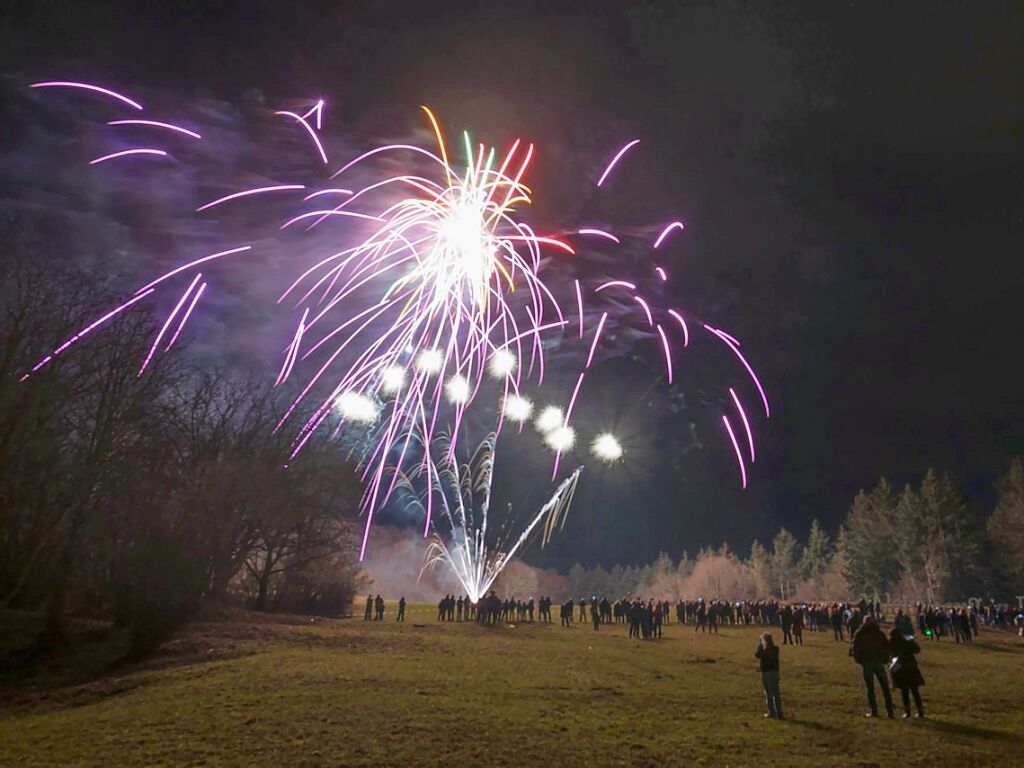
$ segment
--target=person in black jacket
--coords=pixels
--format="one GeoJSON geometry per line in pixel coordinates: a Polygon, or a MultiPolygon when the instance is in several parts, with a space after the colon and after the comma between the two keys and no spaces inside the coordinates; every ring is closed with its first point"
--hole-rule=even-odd
{"type": "Polygon", "coordinates": [[[894,717],[892,700],[886,672],[886,665],[889,659],[888,640],[872,616],[867,616],[854,635],[851,650],[855,662],[861,666],[870,710],[867,714],[868,717],[877,717],[878,713],[873,680],[877,679],[882,690],[888,717],[894,717]]]}
{"type": "Polygon", "coordinates": [[[904,636],[898,628],[894,627],[890,632],[889,639],[889,652],[892,657],[889,668],[892,676],[893,686],[900,689],[905,713],[902,717],[911,718],[910,696],[912,693],[917,712],[917,718],[924,718],[924,709],[919,689],[925,682],[919,668],[915,655],[920,652],[920,648],[912,636],[904,636]]]}
{"type": "Polygon", "coordinates": [[[754,654],[759,661],[760,672],[768,710],[764,717],[772,718],[785,719],[783,714],[780,690],[780,678],[779,647],[774,644],[773,639],[770,633],[763,633],[754,654]]]}

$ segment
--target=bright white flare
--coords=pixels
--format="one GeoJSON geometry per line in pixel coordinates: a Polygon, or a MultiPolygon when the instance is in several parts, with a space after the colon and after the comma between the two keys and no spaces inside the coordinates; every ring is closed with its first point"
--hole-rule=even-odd
{"type": "Polygon", "coordinates": [[[565,452],[571,449],[575,443],[575,433],[572,427],[566,426],[559,426],[547,434],[545,438],[546,444],[553,450],[559,453],[565,452]]]}
{"type": "Polygon", "coordinates": [[[498,348],[491,356],[489,360],[489,371],[492,377],[499,380],[503,379],[514,371],[517,363],[516,355],[506,348],[498,348]]]}
{"type": "Polygon", "coordinates": [[[443,365],[443,357],[440,351],[436,349],[429,349],[421,351],[416,360],[416,365],[419,370],[428,374],[435,374],[439,372],[443,365]]]}
{"type": "Polygon", "coordinates": [[[446,396],[449,401],[454,404],[460,404],[464,403],[469,399],[470,391],[470,385],[467,379],[463,375],[456,374],[449,378],[445,385],[446,396]]]}
{"type": "Polygon", "coordinates": [[[606,432],[597,436],[592,443],[591,448],[592,452],[597,458],[610,463],[616,461],[621,458],[623,454],[623,450],[621,445],[614,435],[606,432]]]}
{"type": "Polygon", "coordinates": [[[399,366],[391,366],[383,370],[382,375],[382,390],[388,394],[394,394],[401,390],[405,383],[406,374],[405,369],[399,366]]]}
{"type": "Polygon", "coordinates": [[[550,405],[542,409],[535,422],[535,426],[538,431],[545,435],[562,426],[564,419],[564,415],[562,409],[557,406],[550,405]]]}
{"type": "Polygon", "coordinates": [[[505,398],[503,411],[506,418],[510,421],[516,423],[522,423],[529,419],[532,412],[533,406],[532,402],[526,398],[518,395],[510,394],[505,398]]]}
{"type": "Polygon", "coordinates": [[[345,391],[339,395],[335,401],[335,406],[344,418],[353,422],[370,424],[376,421],[379,415],[378,405],[372,398],[355,391],[345,391]]]}

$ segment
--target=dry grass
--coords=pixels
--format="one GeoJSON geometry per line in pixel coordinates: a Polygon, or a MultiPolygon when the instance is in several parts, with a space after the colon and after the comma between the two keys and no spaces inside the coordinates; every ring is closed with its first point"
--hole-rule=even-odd
{"type": "Polygon", "coordinates": [[[753,654],[757,629],[725,629],[715,638],[670,624],[662,641],[647,643],[627,639],[625,627],[563,629],[558,626],[525,625],[487,629],[468,624],[436,625],[431,606],[412,606],[408,623],[248,618],[197,624],[144,667],[111,668],[103,650],[112,642],[93,639],[70,661],[0,684],[0,765],[450,766],[737,765],[1012,765],[1024,750],[1024,647],[1011,635],[987,631],[973,648],[946,641],[926,644],[921,658],[929,718],[923,721],[867,720],[859,670],[828,634],[805,634],[805,647],[783,649],[783,694],[790,721],[765,721],[753,654]]]}

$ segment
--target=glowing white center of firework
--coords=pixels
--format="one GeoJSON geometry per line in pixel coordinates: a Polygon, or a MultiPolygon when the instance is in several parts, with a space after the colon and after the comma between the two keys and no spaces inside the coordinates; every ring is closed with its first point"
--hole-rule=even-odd
{"type": "Polygon", "coordinates": [[[417,358],[416,363],[417,368],[421,371],[428,374],[435,374],[439,372],[443,365],[443,357],[440,351],[436,349],[431,349],[420,352],[417,358]]]}
{"type": "Polygon", "coordinates": [[[479,302],[483,301],[492,266],[490,258],[491,248],[484,218],[485,211],[481,206],[482,201],[463,191],[464,199],[454,203],[451,207],[449,217],[440,227],[438,244],[448,257],[456,260],[458,264],[457,270],[452,270],[453,275],[461,273],[468,281],[474,294],[474,301],[479,302]]]}
{"type": "Polygon", "coordinates": [[[382,389],[385,393],[392,394],[401,390],[405,382],[405,370],[399,366],[392,366],[384,369],[382,373],[382,389]]]}
{"type": "Polygon", "coordinates": [[[515,354],[505,348],[499,348],[491,356],[489,362],[489,371],[494,378],[499,379],[503,379],[514,371],[517,361],[515,354]]]}
{"type": "Polygon", "coordinates": [[[548,433],[545,438],[546,444],[553,450],[561,453],[570,450],[573,446],[575,442],[575,433],[572,427],[566,426],[559,426],[548,433]]]}
{"type": "Polygon", "coordinates": [[[530,400],[518,395],[513,394],[506,397],[504,403],[504,414],[507,419],[516,423],[521,423],[526,421],[530,416],[532,412],[533,406],[530,400]]]}
{"type": "Polygon", "coordinates": [[[621,458],[623,454],[623,450],[621,445],[614,435],[607,433],[602,433],[596,437],[592,443],[591,448],[594,455],[601,460],[608,462],[613,462],[621,458]]]}
{"type": "Polygon", "coordinates": [[[470,391],[470,385],[466,378],[460,375],[454,375],[446,381],[445,388],[446,394],[449,401],[455,404],[465,403],[469,399],[470,391]]]}
{"type": "Polygon", "coordinates": [[[562,426],[564,419],[564,415],[562,409],[557,406],[550,405],[542,409],[535,422],[536,429],[543,434],[547,434],[557,429],[562,426]]]}
{"type": "Polygon", "coordinates": [[[377,420],[379,413],[378,405],[373,399],[355,391],[345,391],[335,401],[336,409],[349,421],[360,423],[372,423],[377,420]]]}

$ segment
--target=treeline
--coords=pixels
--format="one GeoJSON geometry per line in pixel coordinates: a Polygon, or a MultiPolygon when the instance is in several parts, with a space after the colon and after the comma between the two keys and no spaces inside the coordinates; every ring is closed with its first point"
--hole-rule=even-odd
{"type": "Polygon", "coordinates": [[[866,597],[873,600],[936,603],[965,601],[973,597],[995,597],[1006,601],[1024,592],[1024,463],[1017,457],[997,484],[998,502],[986,521],[965,500],[950,478],[929,470],[916,486],[908,485],[898,492],[883,478],[872,491],[858,493],[837,533],[831,537],[815,519],[804,542],[783,527],[767,546],[755,540],[747,558],[740,557],[727,546],[702,550],[694,558],[685,553],[677,562],[663,552],[653,563],[640,567],[586,568],[576,563],[565,576],[526,567],[513,568],[501,584],[508,592],[550,594],[567,597],[648,595],[671,599],[737,599],[831,600],[866,597]]]}
{"type": "Polygon", "coordinates": [[[25,379],[24,375],[59,343],[108,310],[115,300],[91,275],[19,265],[6,270],[0,303],[3,319],[0,329],[0,607],[46,611],[40,649],[62,640],[68,614],[109,619],[130,631],[130,656],[143,656],[209,601],[244,600],[257,609],[339,614],[349,608],[354,592],[362,586],[354,557],[354,505],[359,497],[353,473],[332,442],[314,436],[296,462],[288,463],[292,433],[273,430],[283,404],[273,391],[252,382],[194,370],[182,355],[151,351],[159,327],[147,312],[126,310],[25,379]]]}

